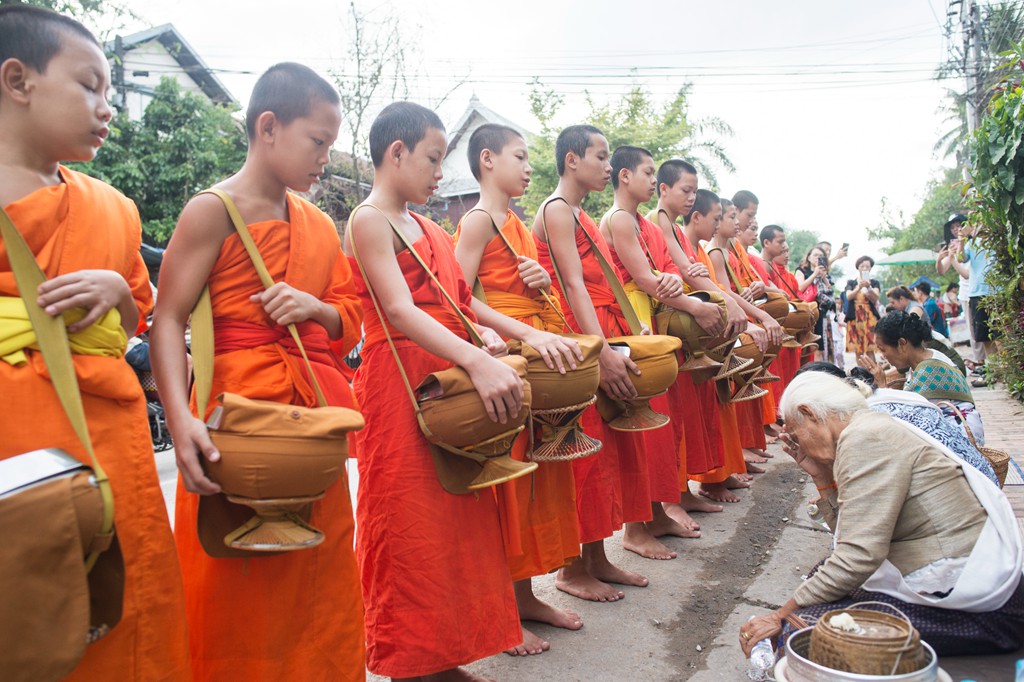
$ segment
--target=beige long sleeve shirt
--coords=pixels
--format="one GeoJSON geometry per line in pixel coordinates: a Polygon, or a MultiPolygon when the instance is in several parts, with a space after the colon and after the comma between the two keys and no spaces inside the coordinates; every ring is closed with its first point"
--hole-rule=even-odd
{"type": "Polygon", "coordinates": [[[820,569],[796,590],[795,599],[800,606],[834,601],[846,596],[865,582],[887,558],[904,576],[943,558],[965,557],[970,554],[988,516],[971,490],[958,464],[888,415],[866,410],[855,415],[838,440],[834,469],[837,491],[818,505],[836,536],[836,548],[820,569]]]}

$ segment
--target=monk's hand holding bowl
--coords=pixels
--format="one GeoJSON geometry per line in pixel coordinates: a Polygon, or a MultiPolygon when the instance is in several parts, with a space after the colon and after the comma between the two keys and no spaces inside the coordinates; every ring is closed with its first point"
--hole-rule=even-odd
{"type": "Polygon", "coordinates": [[[484,352],[474,353],[473,360],[463,366],[480,396],[489,418],[493,421],[503,424],[507,423],[509,415],[515,415],[520,412],[524,390],[523,381],[514,369],[484,352]]]}
{"type": "Polygon", "coordinates": [[[640,370],[634,362],[605,343],[599,356],[600,374],[600,387],[609,395],[620,400],[628,400],[636,397],[636,390],[628,375],[631,371],[634,375],[640,375],[640,370]]]}
{"type": "Polygon", "coordinates": [[[522,341],[538,351],[549,369],[557,369],[561,374],[565,374],[567,370],[575,370],[578,362],[582,362],[583,354],[575,340],[540,330],[534,330],[523,336],[522,341]]]}
{"type": "Polygon", "coordinates": [[[220,455],[210,438],[206,424],[201,420],[190,415],[180,424],[168,423],[175,446],[176,463],[186,490],[203,496],[221,492],[220,486],[207,477],[200,461],[200,457],[205,457],[208,461],[215,462],[220,459],[220,455]]]}

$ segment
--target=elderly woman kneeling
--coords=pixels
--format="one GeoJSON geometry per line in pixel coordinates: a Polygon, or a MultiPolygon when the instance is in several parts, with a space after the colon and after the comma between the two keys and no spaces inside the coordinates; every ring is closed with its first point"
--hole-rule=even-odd
{"type": "Polygon", "coordinates": [[[745,655],[758,640],[781,634],[784,619],[792,613],[813,619],[830,610],[865,601],[885,601],[902,610],[940,655],[985,654],[1016,650],[1024,640],[1024,585],[1020,579],[1024,562],[1024,545],[1010,504],[998,487],[972,466],[964,466],[952,452],[921,429],[869,409],[862,391],[835,377],[813,372],[796,377],[785,391],[780,406],[785,419],[789,453],[813,480],[821,495],[817,504],[834,535],[833,552],[779,610],[744,623],[739,632],[745,655]]]}

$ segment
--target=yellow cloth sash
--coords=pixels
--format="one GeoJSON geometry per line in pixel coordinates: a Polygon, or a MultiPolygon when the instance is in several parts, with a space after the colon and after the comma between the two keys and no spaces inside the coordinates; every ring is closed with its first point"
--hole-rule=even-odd
{"type": "Polygon", "coordinates": [[[563,323],[558,310],[542,298],[530,298],[508,292],[494,291],[486,291],[487,305],[506,316],[518,319],[534,318],[533,327],[555,333],[562,333],[563,329],[563,323]]]}
{"type": "MultiPolygon", "coordinates": [[[[24,349],[29,348],[38,350],[37,339],[28,316],[23,300],[19,297],[0,297],[0,359],[15,366],[25,363],[27,359],[24,349]]],[[[127,342],[127,334],[121,325],[120,312],[116,308],[110,310],[98,321],[86,329],[68,334],[72,354],[119,357],[124,354],[127,342]]],[[[65,312],[63,318],[65,325],[71,325],[85,317],[85,309],[76,308],[65,312]]]]}
{"type": "Polygon", "coordinates": [[[652,324],[652,317],[654,305],[651,297],[639,288],[635,281],[632,280],[627,283],[623,287],[627,297],[636,313],[639,320],[649,328],[653,329],[652,324]]]}

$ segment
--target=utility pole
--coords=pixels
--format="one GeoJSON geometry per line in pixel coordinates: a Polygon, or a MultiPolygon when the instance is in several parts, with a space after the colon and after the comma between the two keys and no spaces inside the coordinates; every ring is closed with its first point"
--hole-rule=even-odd
{"type": "Polygon", "coordinates": [[[979,126],[981,115],[981,106],[984,99],[984,74],[982,50],[983,29],[977,0],[963,0],[961,11],[961,22],[963,42],[962,67],[965,80],[967,105],[966,110],[969,131],[975,130],[979,126]]]}
{"type": "Polygon", "coordinates": [[[119,113],[123,113],[127,107],[127,89],[125,81],[124,68],[124,54],[123,41],[121,35],[116,35],[114,41],[114,62],[112,72],[112,84],[115,90],[114,107],[119,113]]]}

